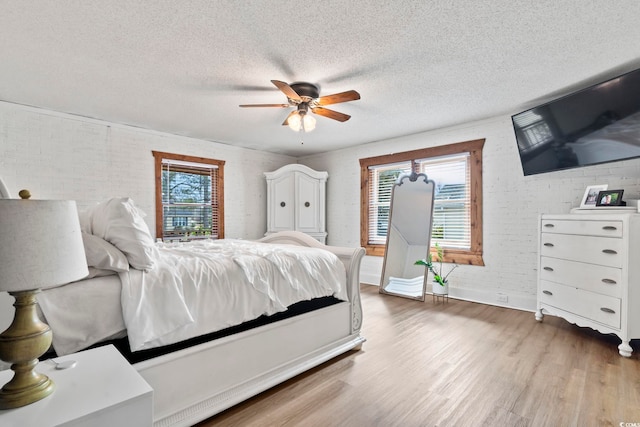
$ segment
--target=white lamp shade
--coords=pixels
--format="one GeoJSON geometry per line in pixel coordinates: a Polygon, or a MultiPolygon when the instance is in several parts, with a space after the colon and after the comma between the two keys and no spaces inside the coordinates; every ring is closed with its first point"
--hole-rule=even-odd
{"type": "Polygon", "coordinates": [[[315,129],[316,123],[316,119],[312,116],[309,114],[305,114],[303,118],[304,129],[307,133],[315,129]]]}
{"type": "Polygon", "coordinates": [[[75,201],[2,199],[0,205],[0,290],[12,292],[46,288],[68,283],[86,277],[88,272],[78,215],[75,201]]]}
{"type": "Polygon", "coordinates": [[[299,131],[301,127],[301,123],[302,119],[299,113],[295,113],[295,114],[290,115],[287,121],[288,121],[288,125],[291,129],[295,131],[299,131]]]}

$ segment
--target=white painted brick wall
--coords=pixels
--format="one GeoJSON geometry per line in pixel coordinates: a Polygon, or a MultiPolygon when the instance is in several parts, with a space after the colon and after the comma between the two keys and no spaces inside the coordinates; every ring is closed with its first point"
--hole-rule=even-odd
{"type": "Polygon", "coordinates": [[[125,126],[49,111],[0,102],[0,175],[15,198],[19,189],[28,188],[36,199],[75,199],[81,208],[114,196],[130,196],[147,214],[146,221],[155,235],[155,191],[153,150],[225,160],[225,228],[227,237],[251,239],[261,238],[266,230],[266,185],[263,173],[297,161],[292,157],[239,148],[228,145],[125,126]]]}

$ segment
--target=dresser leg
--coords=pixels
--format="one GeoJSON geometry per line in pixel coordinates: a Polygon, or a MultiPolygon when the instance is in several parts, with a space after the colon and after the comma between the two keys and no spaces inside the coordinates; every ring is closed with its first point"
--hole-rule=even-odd
{"type": "Polygon", "coordinates": [[[543,319],[543,314],[541,309],[538,309],[535,313],[535,319],[539,322],[541,322],[543,319]]]}
{"type": "Polygon", "coordinates": [[[621,344],[618,346],[619,352],[620,355],[624,357],[631,357],[633,350],[629,343],[631,341],[627,340],[625,341],[623,340],[621,344]]]}

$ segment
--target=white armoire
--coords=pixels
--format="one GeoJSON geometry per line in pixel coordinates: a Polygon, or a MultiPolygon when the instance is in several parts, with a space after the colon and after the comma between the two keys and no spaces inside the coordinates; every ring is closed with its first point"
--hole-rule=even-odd
{"type": "Polygon", "coordinates": [[[291,164],[282,167],[276,171],[264,173],[267,183],[267,231],[265,235],[281,231],[298,231],[308,234],[324,244],[327,236],[325,224],[325,201],[326,181],[328,177],[328,173],[324,171],[316,171],[306,166],[298,164],[291,164]]]}

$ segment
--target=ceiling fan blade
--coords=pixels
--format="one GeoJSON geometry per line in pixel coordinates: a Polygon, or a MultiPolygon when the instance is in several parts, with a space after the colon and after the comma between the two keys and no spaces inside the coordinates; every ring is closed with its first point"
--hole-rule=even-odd
{"type": "Polygon", "coordinates": [[[281,81],[275,80],[271,80],[272,83],[290,99],[297,101],[302,101],[302,98],[286,83],[281,81]]]}
{"type": "Polygon", "coordinates": [[[287,126],[288,125],[288,121],[291,116],[295,114],[297,114],[297,110],[295,110],[290,113],[282,124],[283,126],[287,126]]]}
{"type": "Polygon", "coordinates": [[[320,107],[316,107],[312,109],[313,113],[332,119],[342,122],[348,121],[351,116],[346,114],[341,113],[336,111],[320,107]]]}
{"type": "Polygon", "coordinates": [[[238,106],[244,108],[257,107],[273,107],[286,108],[291,106],[288,104],[244,104],[238,106]]]}
{"type": "Polygon", "coordinates": [[[317,105],[321,106],[351,101],[358,100],[360,99],[360,94],[354,90],[343,92],[331,95],[323,96],[317,99],[317,105]]]}

